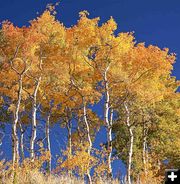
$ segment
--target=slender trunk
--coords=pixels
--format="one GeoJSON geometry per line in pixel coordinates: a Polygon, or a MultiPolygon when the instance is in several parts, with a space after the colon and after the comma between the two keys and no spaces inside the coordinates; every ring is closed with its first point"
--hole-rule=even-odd
{"type": "Polygon", "coordinates": [[[23,88],[22,83],[23,75],[20,75],[19,82],[18,97],[18,98],[15,111],[14,115],[14,119],[12,129],[12,143],[13,159],[13,168],[14,166],[14,165],[19,163],[19,139],[17,133],[17,126],[19,118],[19,112],[22,96],[22,86],[23,88]]]}
{"type": "Polygon", "coordinates": [[[126,123],[129,133],[129,142],[130,140],[129,147],[128,155],[127,170],[127,183],[130,184],[131,184],[131,172],[132,162],[133,146],[134,140],[134,136],[131,125],[130,124],[130,112],[128,107],[126,103],[124,103],[125,108],[127,116],[126,123]]]}
{"type": "Polygon", "coordinates": [[[107,147],[108,161],[107,159],[108,163],[108,174],[111,179],[112,177],[112,168],[111,163],[112,147],[112,127],[110,122],[109,119],[110,102],[109,87],[107,76],[107,74],[109,67],[107,67],[106,71],[105,69],[104,77],[105,93],[105,99],[104,114],[104,118],[106,126],[107,132],[107,147]]]}
{"type": "Polygon", "coordinates": [[[143,149],[142,156],[144,169],[145,177],[147,174],[147,158],[146,154],[147,142],[147,130],[145,126],[145,122],[143,125],[143,149]]]}
{"type": "Polygon", "coordinates": [[[132,128],[129,128],[130,140],[129,152],[128,167],[128,175],[127,173],[128,177],[128,184],[131,184],[131,174],[132,160],[133,148],[134,136],[132,130],[132,128]]]}
{"type": "Polygon", "coordinates": [[[51,173],[51,149],[50,134],[50,118],[51,114],[50,111],[47,117],[46,126],[46,131],[45,129],[46,134],[47,146],[47,150],[49,153],[48,168],[48,172],[51,173]]]}
{"type": "Polygon", "coordinates": [[[25,157],[24,154],[24,130],[21,123],[19,123],[21,135],[20,133],[20,148],[22,161],[23,161],[25,157]]]}
{"type": "Polygon", "coordinates": [[[36,84],[32,97],[33,98],[32,107],[32,130],[31,134],[30,147],[30,157],[33,162],[35,158],[35,149],[34,151],[35,146],[35,142],[37,131],[37,120],[36,122],[37,117],[36,119],[37,113],[37,94],[39,87],[41,79],[41,77],[39,77],[36,84]]]}
{"type": "MultiPolygon", "coordinates": [[[[90,129],[89,124],[87,118],[87,114],[85,100],[83,96],[83,116],[86,127],[88,141],[89,145],[88,147],[88,151],[89,157],[91,155],[92,143],[90,132],[90,129]]],[[[90,173],[90,169],[87,170],[87,175],[89,184],[92,184],[92,179],[90,173]]]]}
{"type": "MultiPolygon", "coordinates": [[[[109,149],[108,162],[111,167],[112,150],[113,150],[112,145],[112,130],[113,116],[113,109],[111,109],[110,112],[110,119],[108,129],[108,134],[109,146],[108,144],[109,149]]],[[[109,176],[112,176],[112,168],[111,171],[111,175],[109,176]]]]}
{"type": "Polygon", "coordinates": [[[17,132],[17,126],[19,119],[19,114],[20,106],[22,97],[22,93],[23,85],[22,87],[23,74],[21,74],[19,78],[19,82],[18,97],[16,107],[14,114],[14,118],[12,128],[12,147],[13,161],[12,159],[13,165],[13,176],[12,174],[13,180],[13,184],[16,183],[16,178],[17,180],[16,175],[17,175],[15,167],[19,165],[19,140],[17,132]]]}
{"type": "Polygon", "coordinates": [[[92,144],[91,136],[90,133],[90,129],[89,124],[87,119],[87,115],[86,106],[84,101],[84,97],[83,100],[83,114],[84,120],[86,127],[88,141],[89,145],[88,150],[89,156],[91,154],[92,144]]]}

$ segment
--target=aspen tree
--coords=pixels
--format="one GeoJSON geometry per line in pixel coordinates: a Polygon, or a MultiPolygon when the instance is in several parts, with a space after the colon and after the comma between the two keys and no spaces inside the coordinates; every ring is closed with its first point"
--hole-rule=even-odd
{"type": "MultiPolygon", "coordinates": [[[[161,101],[168,92],[168,87],[167,89],[165,80],[168,80],[170,74],[172,69],[172,65],[175,59],[174,55],[169,54],[167,49],[162,50],[157,47],[151,46],[146,48],[143,44],[139,44],[132,48],[121,64],[121,72],[125,74],[121,79],[122,82],[117,85],[120,89],[119,91],[115,91],[114,96],[116,92],[118,92],[117,96],[121,95],[122,99],[124,98],[124,102],[128,100],[132,106],[136,102],[134,99],[138,100],[144,106],[146,103],[153,104],[156,102],[161,101]]],[[[127,127],[129,130],[129,141],[130,147],[129,147],[127,171],[127,182],[130,184],[132,180],[131,175],[132,164],[133,148],[133,131],[131,130],[132,126],[129,126],[129,123],[127,123],[127,127]]],[[[125,110],[126,108],[127,118],[130,113],[127,104],[124,104],[125,110]]],[[[137,127],[133,126],[135,130],[135,128],[137,127]]],[[[130,118],[132,118],[132,114],[130,118]]],[[[129,121],[129,117],[127,120],[129,121]]]]}
{"type": "Polygon", "coordinates": [[[4,38],[5,43],[1,49],[2,55],[3,53],[4,61],[3,65],[5,70],[1,70],[2,74],[3,75],[1,76],[6,75],[6,76],[5,80],[9,80],[9,82],[4,83],[3,89],[2,92],[4,96],[8,96],[12,99],[12,103],[10,106],[9,110],[13,112],[13,119],[12,134],[13,166],[16,162],[18,165],[19,159],[19,139],[17,133],[17,127],[19,120],[19,114],[22,108],[21,105],[22,99],[27,97],[25,96],[23,89],[23,80],[25,80],[25,76],[28,71],[30,70],[31,66],[31,53],[29,54],[31,48],[27,43],[29,40],[29,45],[32,41],[32,37],[29,33],[29,29],[27,28],[19,28],[12,25],[12,24],[8,22],[4,22],[3,27],[3,33],[5,40],[4,38]],[[12,89],[12,90],[8,92],[8,88],[12,89]]]}
{"type": "Polygon", "coordinates": [[[35,149],[34,151],[37,131],[37,117],[38,103],[39,105],[38,98],[38,94],[40,94],[44,89],[43,88],[44,84],[44,80],[48,80],[49,83],[51,83],[51,79],[57,77],[58,74],[55,71],[55,67],[57,67],[56,65],[60,66],[61,63],[58,63],[57,60],[60,56],[57,54],[60,48],[62,48],[64,41],[63,41],[65,33],[64,34],[64,29],[63,25],[56,21],[54,15],[51,14],[52,12],[46,10],[41,16],[31,22],[31,26],[30,27],[33,35],[39,37],[36,41],[36,46],[35,50],[36,52],[34,56],[34,66],[28,76],[34,81],[31,86],[34,86],[31,94],[32,104],[32,131],[30,143],[30,154],[32,161],[34,160],[35,156],[35,149]],[[52,72],[53,70],[54,75],[50,76],[49,76],[52,72]],[[54,62],[50,63],[51,59],[55,60],[54,62]],[[47,73],[45,72],[50,72],[51,73],[47,73]]]}
{"type": "MultiPolygon", "coordinates": [[[[91,20],[86,17],[87,13],[88,12],[81,12],[80,15],[80,19],[78,22],[77,26],[75,26],[68,30],[67,35],[67,39],[68,45],[72,46],[69,48],[71,56],[71,63],[69,63],[70,83],[70,84],[74,90],[78,92],[77,93],[76,98],[81,102],[80,106],[82,106],[82,113],[83,119],[86,129],[86,133],[88,144],[88,149],[87,151],[90,157],[91,156],[92,144],[93,144],[90,129],[90,125],[87,116],[88,116],[87,111],[87,107],[88,103],[93,103],[98,100],[99,96],[99,94],[94,88],[93,83],[95,83],[94,76],[93,78],[94,72],[94,67],[93,67],[88,64],[89,60],[88,56],[87,55],[89,51],[89,48],[93,45],[93,41],[95,37],[95,28],[97,24],[98,19],[93,19],[91,20]]],[[[87,173],[89,183],[92,183],[92,179],[90,174],[90,170],[88,170],[87,173]]]]}
{"type": "Polygon", "coordinates": [[[130,34],[120,34],[116,37],[113,32],[118,28],[115,22],[112,17],[110,20],[105,23],[98,29],[97,33],[100,45],[97,45],[96,56],[94,60],[99,79],[102,83],[102,92],[104,95],[104,120],[107,131],[107,151],[108,157],[107,155],[108,169],[108,174],[111,178],[112,176],[112,169],[111,165],[112,159],[112,150],[113,152],[112,143],[112,128],[114,108],[117,105],[113,102],[115,102],[117,97],[115,97],[116,90],[116,86],[123,81],[125,76],[123,76],[123,73],[117,70],[121,70],[123,60],[134,45],[133,40],[133,36],[130,34]]]}

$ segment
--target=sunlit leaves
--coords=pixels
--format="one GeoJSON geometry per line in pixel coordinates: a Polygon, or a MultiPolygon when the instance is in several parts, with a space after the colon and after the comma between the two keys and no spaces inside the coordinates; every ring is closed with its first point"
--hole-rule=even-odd
{"type": "MultiPolygon", "coordinates": [[[[98,154],[90,154],[87,152],[89,144],[87,141],[87,127],[84,126],[83,116],[86,117],[89,124],[89,134],[94,141],[96,134],[104,123],[102,120],[103,115],[92,111],[92,107],[97,104],[101,111],[104,107],[100,102],[104,102],[105,92],[105,82],[108,82],[110,100],[109,101],[109,108],[113,108],[115,115],[113,128],[116,135],[114,143],[114,147],[120,156],[120,158],[126,162],[127,156],[128,136],[128,131],[125,122],[126,113],[122,105],[124,101],[128,102],[131,113],[130,119],[135,135],[135,151],[133,159],[134,168],[133,177],[142,169],[141,153],[142,151],[142,125],[144,120],[148,122],[147,126],[149,130],[148,138],[148,152],[151,157],[148,168],[153,168],[155,164],[154,159],[164,159],[168,158],[171,164],[178,165],[179,153],[179,144],[170,144],[174,141],[179,142],[179,119],[180,114],[179,105],[179,94],[175,92],[179,86],[179,82],[171,74],[176,57],[175,54],[171,54],[167,48],[161,49],[154,45],[147,46],[143,43],[136,43],[133,33],[116,33],[117,28],[117,24],[112,17],[103,24],[99,23],[99,18],[89,18],[89,13],[85,11],[79,13],[79,19],[76,25],[67,28],[55,18],[54,7],[50,5],[48,10],[34,20],[30,21],[30,25],[26,27],[18,27],[7,21],[3,22],[2,29],[0,32],[0,74],[1,78],[0,85],[0,102],[1,108],[6,104],[8,113],[15,113],[18,96],[20,76],[22,77],[22,91],[21,96],[22,100],[19,108],[20,120],[26,127],[31,120],[31,115],[33,93],[39,78],[41,78],[37,94],[37,110],[44,120],[49,113],[51,117],[50,125],[57,122],[60,123],[62,128],[66,128],[69,121],[72,123],[73,130],[72,137],[72,150],[68,147],[64,156],[69,158],[61,162],[61,168],[72,170],[81,175],[87,174],[87,170],[96,167],[95,172],[100,176],[107,172],[108,169],[105,161],[106,153],[102,150],[96,150],[98,154]],[[83,106],[87,107],[87,114],[84,115],[83,106]],[[105,71],[107,75],[107,81],[104,81],[105,71]],[[174,155],[174,160],[169,156],[174,155]]],[[[50,151],[41,159],[50,158],[50,151]]],[[[149,175],[154,176],[154,173],[149,172],[149,175]]],[[[140,177],[144,177],[143,172],[140,177]]],[[[44,145],[38,145],[42,148],[44,145]]]]}

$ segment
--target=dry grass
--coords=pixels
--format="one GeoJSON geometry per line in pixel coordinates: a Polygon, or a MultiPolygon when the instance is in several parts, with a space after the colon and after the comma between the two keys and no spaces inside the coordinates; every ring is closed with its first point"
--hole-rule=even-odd
{"type": "MultiPolygon", "coordinates": [[[[56,176],[52,175],[50,176],[46,176],[41,173],[36,171],[31,171],[33,172],[29,172],[29,174],[25,176],[21,175],[21,174],[16,177],[16,181],[13,183],[13,178],[11,177],[1,180],[0,183],[1,184],[86,184],[83,179],[79,179],[74,177],[62,176],[56,176]]],[[[127,184],[126,182],[115,180],[111,181],[107,179],[99,179],[95,181],[93,181],[93,184],[127,184]]],[[[134,182],[134,184],[160,184],[161,183],[154,180],[153,182],[149,180],[145,182],[141,181],[138,182],[134,182]]]]}
{"type": "MultiPolygon", "coordinates": [[[[28,175],[25,176],[20,174],[17,176],[16,177],[15,182],[13,183],[13,179],[12,177],[1,179],[0,184],[85,184],[86,183],[83,179],[79,179],[74,177],[58,176],[50,175],[52,176],[46,176],[39,172],[33,171],[31,172],[29,172],[28,175]]],[[[93,184],[120,184],[120,182],[116,180],[112,181],[103,179],[99,179],[99,180],[93,182],[93,184]]]]}
{"type": "MultiPolygon", "coordinates": [[[[83,184],[84,182],[85,181],[76,178],[72,178],[63,176],[56,176],[50,175],[52,176],[46,176],[39,172],[33,171],[31,172],[29,172],[28,175],[24,176],[20,175],[16,176],[15,182],[14,183],[17,184],[83,184]]],[[[0,181],[0,184],[13,184],[13,179],[12,177],[4,179],[4,181],[0,181]]]]}
{"type": "MultiPolygon", "coordinates": [[[[20,170],[22,171],[16,173],[15,177],[12,176],[14,175],[7,173],[6,173],[5,169],[3,173],[1,169],[0,174],[0,184],[85,184],[88,182],[85,182],[83,178],[79,178],[66,176],[50,175],[45,175],[37,170],[29,170],[24,172],[24,170],[20,170]],[[2,174],[5,173],[7,174],[2,174]]],[[[114,180],[112,182],[111,180],[104,178],[93,178],[93,184],[128,184],[124,181],[114,180]]],[[[158,184],[162,183],[162,179],[161,181],[156,179],[156,178],[151,177],[147,179],[148,178],[145,178],[141,177],[140,181],[133,182],[133,184],[158,184]]]]}

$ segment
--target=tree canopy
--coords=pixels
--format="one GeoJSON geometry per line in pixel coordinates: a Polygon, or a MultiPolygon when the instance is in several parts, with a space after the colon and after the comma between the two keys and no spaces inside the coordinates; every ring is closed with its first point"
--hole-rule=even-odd
{"type": "Polygon", "coordinates": [[[139,179],[145,182],[149,177],[153,178],[154,183],[160,181],[163,174],[162,169],[180,166],[180,96],[178,92],[179,81],[171,75],[176,58],[175,54],[169,52],[167,48],[161,49],[156,46],[136,42],[133,33],[115,33],[118,26],[112,17],[100,26],[99,22],[100,18],[89,18],[88,12],[84,11],[79,13],[79,19],[76,25],[67,28],[55,18],[54,9],[44,11],[42,15],[31,21],[29,26],[17,27],[8,21],[4,21],[0,33],[0,104],[1,124],[12,124],[12,163],[4,170],[0,171],[0,178],[4,177],[3,172],[11,172],[14,182],[18,174],[22,173],[23,167],[30,170],[35,169],[46,168],[47,173],[56,173],[87,177],[89,184],[101,177],[113,178],[112,162],[117,159],[121,159],[127,167],[127,175],[126,179],[128,184],[139,179]],[[51,162],[52,158],[50,132],[51,128],[54,124],[58,124],[67,131],[67,139],[66,150],[61,150],[62,154],[58,159],[55,168],[51,162]],[[102,126],[107,133],[103,137],[107,140],[98,147],[93,142],[102,126]],[[98,104],[105,114],[100,114],[91,108],[98,104]],[[44,129],[39,130],[37,125],[45,123],[44,129]],[[39,135],[45,131],[45,138],[39,135]],[[47,167],[42,164],[46,163],[47,167]]]}

